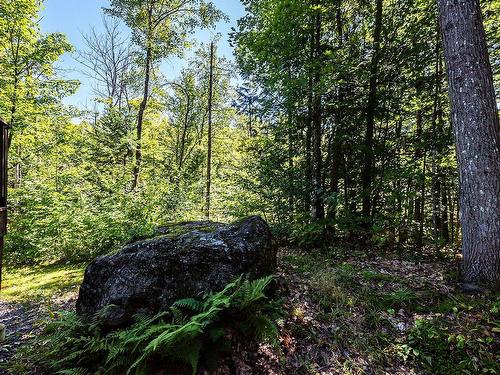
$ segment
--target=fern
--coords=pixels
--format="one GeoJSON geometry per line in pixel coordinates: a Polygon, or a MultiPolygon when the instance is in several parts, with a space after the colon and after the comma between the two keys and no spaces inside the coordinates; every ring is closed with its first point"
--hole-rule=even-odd
{"type": "Polygon", "coordinates": [[[182,299],[175,302],[171,307],[171,309],[174,308],[179,308],[186,309],[192,312],[201,312],[203,308],[203,303],[193,298],[185,298],[187,299],[182,299]]]}
{"type": "Polygon", "coordinates": [[[170,307],[169,312],[163,312],[150,316],[139,315],[134,318],[134,323],[126,329],[108,333],[102,332],[101,327],[103,321],[113,306],[109,306],[90,318],[83,318],[73,313],[63,312],[58,315],[58,319],[47,324],[43,334],[33,346],[32,361],[54,373],[66,375],[85,375],[97,372],[108,374],[150,374],[150,367],[159,357],[164,361],[181,361],[190,365],[195,375],[201,356],[205,348],[224,347],[225,332],[229,326],[244,333],[250,332],[259,338],[269,340],[277,337],[277,329],[269,314],[272,308],[265,293],[274,277],[270,276],[252,281],[244,280],[242,276],[230,283],[221,291],[205,295],[201,300],[190,298],[179,300],[170,307]],[[231,319],[232,315],[238,318],[231,319]]]}
{"type": "Polygon", "coordinates": [[[91,372],[88,370],[84,368],[70,368],[72,369],[62,370],[58,371],[57,374],[60,375],[91,375],[91,372]]]}
{"type": "Polygon", "coordinates": [[[276,339],[279,333],[277,327],[274,323],[268,316],[262,315],[255,315],[250,317],[248,321],[249,326],[253,327],[253,332],[255,333],[256,337],[262,340],[269,340],[274,344],[278,343],[276,339]]]}
{"type": "Polygon", "coordinates": [[[170,309],[170,310],[172,314],[172,319],[173,323],[177,325],[181,325],[185,323],[186,321],[186,317],[181,310],[175,306],[171,306],[170,309]]]}
{"type": "Polygon", "coordinates": [[[264,292],[269,285],[274,279],[273,275],[264,278],[249,282],[249,281],[243,282],[237,291],[233,296],[234,304],[240,308],[244,309],[248,307],[257,301],[267,298],[266,297],[264,292]]]}

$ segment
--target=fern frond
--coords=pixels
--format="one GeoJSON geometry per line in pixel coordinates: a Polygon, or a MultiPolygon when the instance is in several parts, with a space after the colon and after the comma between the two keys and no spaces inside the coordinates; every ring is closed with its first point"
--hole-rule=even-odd
{"type": "Polygon", "coordinates": [[[257,338],[264,340],[272,341],[276,341],[279,336],[278,328],[274,322],[268,317],[264,315],[259,314],[253,316],[249,318],[249,322],[252,327],[257,338]]]}
{"type": "Polygon", "coordinates": [[[59,375],[91,375],[91,372],[88,370],[84,368],[70,368],[72,369],[61,370],[56,373],[59,375]]]}
{"type": "Polygon", "coordinates": [[[135,315],[133,324],[128,328],[108,333],[101,331],[102,323],[113,306],[104,309],[90,318],[81,317],[72,312],[63,312],[58,315],[58,319],[48,323],[43,334],[38,341],[37,348],[41,348],[36,363],[45,367],[52,373],[67,375],[87,375],[89,370],[95,368],[97,362],[106,368],[106,373],[113,374],[133,373],[135,375],[150,373],[150,360],[154,355],[168,360],[179,360],[189,364],[196,374],[201,353],[206,343],[219,347],[224,340],[227,326],[249,332],[255,333],[258,338],[270,340],[277,335],[277,327],[266,313],[272,312],[271,304],[267,299],[265,293],[273,279],[272,276],[257,280],[249,281],[240,276],[221,291],[205,295],[201,300],[190,298],[180,300],[172,304],[168,312],[161,312],[155,315],[135,315]],[[230,317],[233,312],[238,312],[238,321],[223,318],[230,317]]]}
{"type": "Polygon", "coordinates": [[[266,298],[265,291],[269,285],[274,279],[273,275],[263,278],[252,281],[244,281],[232,297],[234,306],[243,310],[259,300],[266,298]]]}
{"type": "Polygon", "coordinates": [[[181,310],[177,307],[173,305],[170,308],[170,309],[172,313],[172,319],[173,323],[177,325],[181,325],[185,323],[186,319],[181,310]]]}
{"type": "Polygon", "coordinates": [[[203,309],[203,303],[200,301],[193,298],[185,298],[187,299],[182,299],[177,301],[173,304],[171,308],[173,307],[186,309],[196,313],[197,312],[201,312],[203,309]]]}

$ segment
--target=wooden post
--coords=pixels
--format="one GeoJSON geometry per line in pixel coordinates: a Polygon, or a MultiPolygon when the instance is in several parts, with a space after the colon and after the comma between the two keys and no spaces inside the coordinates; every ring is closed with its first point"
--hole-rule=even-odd
{"type": "Polygon", "coordinates": [[[0,291],[2,284],[2,266],[3,254],[4,236],[7,231],[7,180],[8,174],[7,165],[8,143],[8,126],[0,117],[0,291]]]}

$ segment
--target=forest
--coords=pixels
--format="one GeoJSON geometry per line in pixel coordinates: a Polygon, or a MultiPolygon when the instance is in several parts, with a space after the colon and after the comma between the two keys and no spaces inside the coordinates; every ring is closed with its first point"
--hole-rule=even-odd
{"type": "MultiPolygon", "coordinates": [[[[74,46],[65,32],[46,32],[45,13],[58,5],[54,0],[1,0],[0,11],[0,374],[221,374],[326,375],[335,374],[500,374],[500,0],[89,0],[94,16],[74,46]],[[76,78],[65,71],[68,64],[79,72],[76,78]],[[85,104],[75,102],[75,94],[84,97],[85,104]]],[[[55,24],[79,17],[59,11],[55,24]]],[[[84,2],[70,1],[76,14],[84,2]]]]}

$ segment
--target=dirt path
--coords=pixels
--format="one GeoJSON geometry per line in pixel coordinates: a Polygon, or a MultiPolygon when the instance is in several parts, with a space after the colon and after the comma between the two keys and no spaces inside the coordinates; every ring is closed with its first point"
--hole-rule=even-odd
{"type": "MultiPolygon", "coordinates": [[[[0,324],[4,324],[6,327],[6,340],[2,343],[0,343],[0,365],[5,364],[19,346],[28,339],[33,336],[36,330],[35,324],[40,314],[40,307],[5,302],[0,300],[0,324]]],[[[0,367],[0,374],[6,373],[6,370],[0,367]]]]}
{"type": "Polygon", "coordinates": [[[0,344],[0,375],[7,374],[6,369],[2,368],[12,356],[18,348],[31,338],[38,334],[41,329],[39,322],[43,321],[47,316],[49,310],[72,309],[76,300],[76,293],[65,294],[63,297],[54,297],[49,301],[26,304],[7,302],[0,299],[0,324],[6,325],[6,340],[0,344]]]}

